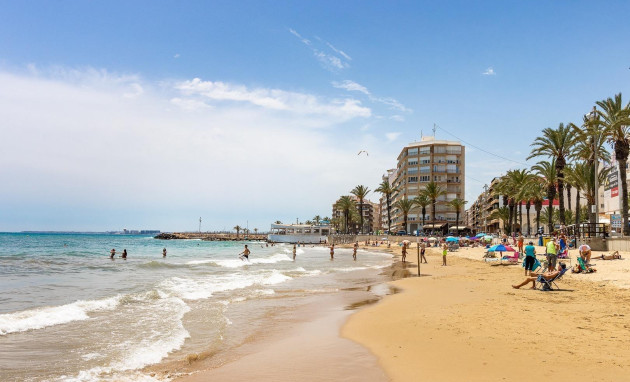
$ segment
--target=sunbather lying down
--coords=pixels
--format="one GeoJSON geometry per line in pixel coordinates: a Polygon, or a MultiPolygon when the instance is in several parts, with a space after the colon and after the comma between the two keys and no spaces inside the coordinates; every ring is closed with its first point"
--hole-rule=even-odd
{"type": "Polygon", "coordinates": [[[532,289],[536,289],[535,283],[538,281],[538,277],[542,277],[546,280],[551,280],[555,278],[560,272],[566,268],[566,264],[561,262],[556,270],[546,272],[536,276],[531,276],[526,278],[521,284],[517,285],[512,285],[513,288],[518,289],[527,284],[531,282],[532,284],[532,289]]]}
{"type": "Polygon", "coordinates": [[[602,254],[601,257],[595,257],[595,259],[610,260],[618,259],[622,259],[621,256],[618,251],[616,251],[609,255],[602,254]]]}

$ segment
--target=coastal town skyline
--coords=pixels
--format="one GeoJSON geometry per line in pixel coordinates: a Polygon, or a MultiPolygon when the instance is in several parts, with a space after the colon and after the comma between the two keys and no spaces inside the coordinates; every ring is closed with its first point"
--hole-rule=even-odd
{"type": "Polygon", "coordinates": [[[382,175],[396,164],[396,156],[404,146],[434,132],[438,139],[460,141],[466,148],[466,200],[473,201],[487,183],[510,169],[527,167],[531,141],[545,128],[568,122],[579,123],[595,102],[620,92],[630,97],[630,43],[603,36],[625,36],[630,30],[622,18],[630,12],[630,3],[616,2],[595,14],[590,2],[564,4],[432,3],[363,4],[359,2],[274,5],[262,2],[161,4],[145,3],[3,3],[0,31],[0,105],[2,141],[0,180],[0,231],[45,230],[109,230],[127,227],[154,227],[163,231],[197,230],[199,216],[204,217],[203,230],[226,230],[238,224],[265,230],[276,220],[288,222],[329,215],[331,203],[361,183],[373,190],[368,199],[378,201],[377,187],[382,175]]]}

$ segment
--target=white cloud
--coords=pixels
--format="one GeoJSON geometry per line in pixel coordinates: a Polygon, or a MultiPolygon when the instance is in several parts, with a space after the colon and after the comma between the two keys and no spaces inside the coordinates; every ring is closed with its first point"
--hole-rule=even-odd
{"type": "Polygon", "coordinates": [[[228,101],[245,102],[268,109],[303,114],[320,114],[334,116],[343,120],[359,117],[368,117],[372,114],[370,109],[361,105],[360,101],[353,99],[335,99],[328,101],[324,101],[313,95],[274,89],[260,88],[250,89],[242,85],[237,85],[216,81],[204,81],[195,77],[195,79],[178,83],[176,87],[184,94],[190,96],[197,96],[215,101],[228,101]]]}
{"type": "Polygon", "coordinates": [[[382,167],[367,166],[351,159],[356,157],[356,149],[338,141],[341,123],[357,118],[358,127],[366,123],[361,118],[370,115],[370,109],[351,99],[338,100],[274,89],[254,89],[232,84],[190,80],[177,83],[146,81],[135,75],[118,75],[106,71],[65,69],[44,75],[20,74],[0,71],[0,178],[0,209],[3,213],[0,230],[27,229],[93,229],[154,228],[165,230],[187,229],[192,216],[203,216],[206,229],[220,229],[249,221],[250,226],[266,229],[269,222],[287,216],[304,216],[328,212],[331,201],[357,184],[368,182],[392,160],[377,143],[359,143],[370,152],[370,160],[382,167]],[[124,98],[133,83],[144,90],[134,98],[124,98]],[[321,187],[302,187],[305,179],[321,187]]]}
{"type": "Polygon", "coordinates": [[[338,49],[328,42],[326,42],[327,46],[331,49],[338,54],[339,54],[345,58],[345,59],[350,61],[353,59],[343,51],[338,49]]]}
{"type": "Polygon", "coordinates": [[[404,122],[405,120],[405,118],[403,116],[399,115],[394,115],[390,117],[390,119],[398,122],[404,122]]]}
{"type": "Polygon", "coordinates": [[[496,74],[493,68],[492,67],[488,67],[490,68],[487,68],[485,72],[482,73],[482,75],[488,75],[486,76],[496,75],[496,74]]]}
{"type": "Polygon", "coordinates": [[[348,91],[357,91],[367,95],[371,95],[367,88],[353,81],[349,80],[345,80],[341,82],[333,81],[332,83],[333,87],[347,90],[348,91]]]}
{"type": "Polygon", "coordinates": [[[401,132],[391,132],[385,134],[386,137],[389,142],[393,142],[395,140],[401,135],[401,132]]]}
{"type": "Polygon", "coordinates": [[[181,54],[177,53],[172,57],[176,59],[180,57],[180,55],[181,54]]]}
{"type": "MultiPolygon", "coordinates": [[[[289,32],[299,39],[299,40],[309,48],[315,57],[322,65],[326,69],[334,72],[338,72],[340,70],[348,68],[350,66],[347,62],[336,56],[332,54],[327,53],[320,49],[315,48],[310,40],[306,39],[295,30],[290,28],[289,27],[289,32]]],[[[344,53],[335,49],[333,50],[337,52],[347,59],[349,57],[344,53]]],[[[325,43],[330,47],[334,48],[329,43],[325,43]]]]}

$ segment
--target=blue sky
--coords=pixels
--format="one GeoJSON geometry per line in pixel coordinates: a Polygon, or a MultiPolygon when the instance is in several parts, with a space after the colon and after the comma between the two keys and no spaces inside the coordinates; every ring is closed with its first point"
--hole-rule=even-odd
{"type": "MultiPolygon", "coordinates": [[[[620,92],[630,101],[630,27],[627,21],[630,3],[611,1],[604,8],[591,2],[373,2],[343,1],[296,2],[260,1],[166,2],[0,1],[0,132],[4,138],[0,144],[0,230],[59,229],[100,230],[131,228],[194,230],[201,215],[206,229],[223,229],[239,224],[266,229],[271,221],[329,215],[332,201],[360,183],[375,189],[384,170],[393,167],[401,147],[429,132],[434,123],[445,129],[437,132],[438,138],[452,139],[445,131],[494,153],[523,163],[532,140],[544,127],[555,127],[561,122],[578,122],[595,102],[620,92]],[[365,148],[370,157],[355,155],[365,148]]],[[[466,198],[473,201],[486,181],[517,165],[468,147],[466,198]]]]}

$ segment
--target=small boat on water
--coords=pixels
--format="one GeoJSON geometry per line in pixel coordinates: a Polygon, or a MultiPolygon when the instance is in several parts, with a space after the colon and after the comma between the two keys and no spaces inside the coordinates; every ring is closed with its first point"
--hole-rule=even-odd
{"type": "Polygon", "coordinates": [[[271,224],[270,232],[268,235],[268,240],[272,242],[285,243],[301,243],[312,244],[325,243],[327,240],[330,233],[330,225],[315,225],[293,224],[271,224]]]}

